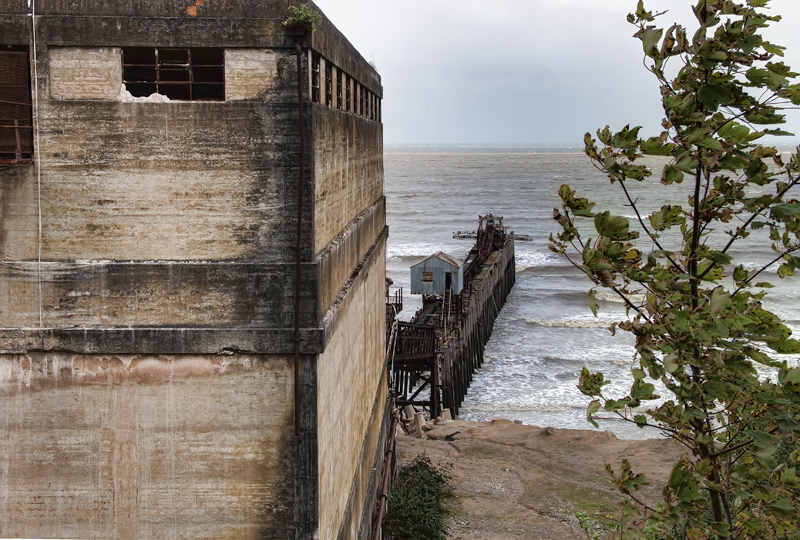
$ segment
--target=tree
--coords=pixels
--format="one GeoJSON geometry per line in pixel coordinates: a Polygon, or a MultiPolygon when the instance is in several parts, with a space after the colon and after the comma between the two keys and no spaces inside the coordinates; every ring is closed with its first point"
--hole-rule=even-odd
{"type": "Polygon", "coordinates": [[[596,284],[589,292],[589,306],[596,315],[595,289],[608,288],[624,300],[629,318],[612,326],[610,331],[625,330],[636,337],[630,394],[618,400],[604,394],[604,375],[583,369],[578,388],[592,399],[587,411],[587,419],[602,408],[640,426],[655,426],[684,446],[687,451],[673,469],[661,503],[651,504],[637,496],[636,487],[647,481],[625,462],[615,482],[643,510],[663,537],[708,538],[795,538],[800,520],[798,450],[779,467],[774,457],[779,444],[795,449],[800,431],[800,367],[793,367],[782,355],[800,352],[800,345],[787,326],[761,303],[772,284],[758,279],[775,264],[782,279],[800,269],[800,202],[792,198],[800,178],[800,158],[796,153],[785,162],[775,148],[757,143],[765,135],[791,135],[773,127],[784,122],[783,110],[800,105],[800,85],[792,82],[796,75],[781,60],[784,48],[762,39],[761,31],[781,17],[765,13],[769,0],[699,0],[692,9],[698,27],[693,33],[678,24],[663,29],[651,24],[661,14],[647,11],[641,1],[627,20],[639,29],[634,36],[642,42],[646,67],[659,82],[664,113],[660,135],[641,139],[638,126],[613,133],[608,127],[585,137],[585,152],[616,188],[635,214],[635,222],[594,208],[595,204],[564,184],[560,189],[562,208],[553,211],[562,231],[550,236],[552,251],[574,255],[570,260],[596,284]],[[663,156],[664,166],[655,176],[664,190],[682,190],[682,203],[649,210],[641,208],[632,190],[638,182],[653,183],[652,171],[642,163],[644,156],[663,156]],[[733,248],[753,234],[772,246],[774,261],[755,269],[736,262],[733,248]],[[668,392],[663,398],[655,394],[658,383],[668,392]]]}

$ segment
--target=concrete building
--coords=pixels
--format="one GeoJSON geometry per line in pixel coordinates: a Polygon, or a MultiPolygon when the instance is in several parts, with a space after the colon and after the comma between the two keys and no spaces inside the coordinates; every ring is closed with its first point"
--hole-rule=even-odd
{"type": "Polygon", "coordinates": [[[0,537],[123,539],[176,538],[364,538],[370,525],[388,421],[384,356],[385,219],[380,77],[324,16],[314,33],[301,38],[301,86],[305,140],[301,143],[295,38],[286,35],[287,0],[3,0],[0,4],[0,450],[0,537]]]}

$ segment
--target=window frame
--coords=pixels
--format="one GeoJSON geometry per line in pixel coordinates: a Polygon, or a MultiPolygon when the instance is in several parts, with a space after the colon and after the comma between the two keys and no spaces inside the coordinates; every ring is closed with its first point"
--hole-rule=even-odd
{"type": "MultiPolygon", "coordinates": [[[[2,45],[0,49],[0,66],[4,65],[3,58],[24,58],[21,65],[10,68],[4,72],[0,72],[0,165],[33,164],[35,154],[33,130],[33,111],[31,65],[29,46],[22,46],[2,45]],[[24,96],[23,102],[18,100],[24,96]]],[[[13,60],[9,60],[9,65],[13,64],[13,60]]]]}
{"type": "Polygon", "coordinates": [[[225,101],[225,57],[224,48],[218,47],[122,47],[123,81],[128,91],[135,97],[147,97],[155,93],[167,96],[170,100],[181,101],[207,101],[218,102],[225,101]],[[152,61],[139,60],[152,51],[152,61]],[[219,62],[210,63],[209,56],[218,56],[219,62]],[[185,60],[180,58],[185,52],[185,60]]]}

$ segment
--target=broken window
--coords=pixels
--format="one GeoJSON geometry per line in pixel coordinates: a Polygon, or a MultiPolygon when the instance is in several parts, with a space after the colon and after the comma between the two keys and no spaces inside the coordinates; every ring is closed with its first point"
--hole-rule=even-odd
{"type": "Polygon", "coordinates": [[[371,91],[369,94],[369,117],[371,120],[375,120],[374,111],[375,111],[374,106],[374,100],[375,96],[371,91]]]}
{"type": "Polygon", "coordinates": [[[225,97],[224,78],[224,50],[220,48],[168,48],[124,47],[123,52],[123,78],[127,89],[134,97],[145,97],[155,93],[163,95],[175,100],[191,100],[224,101],[225,97]]]}
{"type": "Polygon", "coordinates": [[[332,79],[333,75],[332,64],[326,60],[325,65],[325,75],[326,97],[325,104],[329,107],[333,107],[333,88],[332,79]]]}
{"type": "Polygon", "coordinates": [[[314,103],[320,103],[320,57],[315,54],[312,57],[312,67],[311,65],[312,79],[311,98],[314,103]]]}
{"type": "Polygon", "coordinates": [[[344,92],[343,83],[343,73],[341,70],[337,70],[337,100],[336,108],[340,110],[343,108],[343,90],[344,92]]]}
{"type": "Polygon", "coordinates": [[[351,112],[351,96],[352,92],[351,83],[351,79],[349,75],[345,75],[345,112],[351,112]]]}
{"type": "Polygon", "coordinates": [[[30,70],[28,47],[0,46],[0,163],[31,163],[33,159],[33,137],[30,70]]]}

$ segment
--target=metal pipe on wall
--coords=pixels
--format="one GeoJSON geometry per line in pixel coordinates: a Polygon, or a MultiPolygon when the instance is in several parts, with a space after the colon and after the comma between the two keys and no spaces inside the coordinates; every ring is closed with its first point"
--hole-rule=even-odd
{"type": "Polygon", "coordinates": [[[295,39],[295,53],[297,57],[297,82],[298,96],[299,152],[298,193],[297,215],[295,272],[293,337],[294,345],[294,369],[295,435],[299,435],[301,430],[300,421],[300,409],[301,403],[299,386],[300,382],[300,291],[302,242],[302,227],[304,184],[304,165],[305,135],[302,81],[302,55],[301,40],[303,36],[297,35],[295,39]]]}

